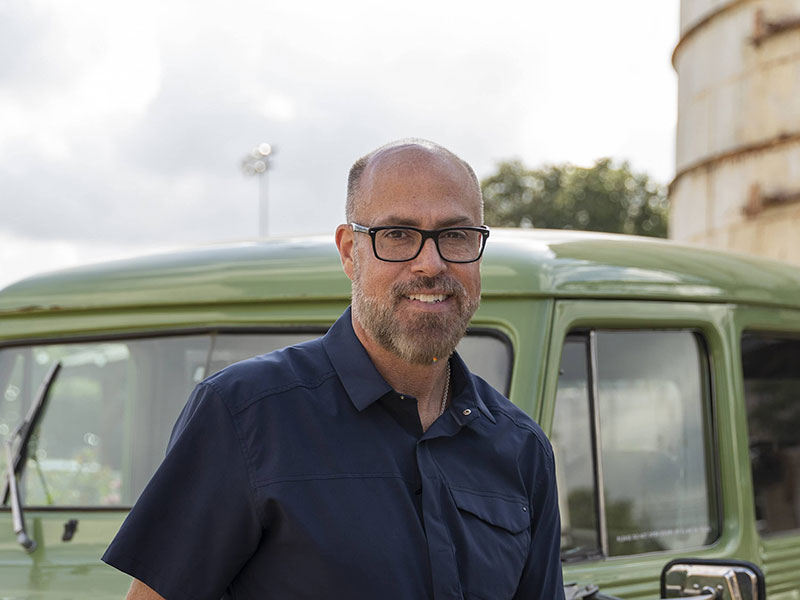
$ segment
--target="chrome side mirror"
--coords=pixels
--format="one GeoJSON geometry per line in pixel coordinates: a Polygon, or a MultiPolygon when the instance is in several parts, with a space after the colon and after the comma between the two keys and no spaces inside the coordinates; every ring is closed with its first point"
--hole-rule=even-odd
{"type": "Polygon", "coordinates": [[[691,598],[695,600],[766,600],[765,581],[762,571],[755,565],[749,562],[730,560],[679,559],[669,562],[662,571],[661,580],[661,595],[663,599],[680,598],[691,598]]]}

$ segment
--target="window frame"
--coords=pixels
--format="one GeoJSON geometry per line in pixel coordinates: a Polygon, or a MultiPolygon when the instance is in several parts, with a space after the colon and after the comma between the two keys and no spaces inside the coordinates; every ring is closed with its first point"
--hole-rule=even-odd
{"type": "MultiPolygon", "coordinates": [[[[744,336],[748,334],[757,336],[770,337],[774,339],[790,339],[797,340],[800,344],[800,329],[780,328],[767,328],[748,324],[742,327],[738,332],[737,338],[738,362],[741,369],[740,378],[745,416],[747,420],[747,426],[746,431],[748,448],[750,448],[750,427],[746,396],[745,392],[743,347],[742,343],[744,336]]],[[[759,538],[766,540],[780,540],[781,538],[796,537],[800,534],[800,521],[797,527],[786,529],[778,531],[760,532],[756,526],[756,533],[759,538]]],[[[756,512],[756,490],[755,483],[752,478],[753,472],[753,466],[750,460],[749,467],[753,497],[753,523],[758,524],[756,512]]]]}
{"type": "MultiPolygon", "coordinates": [[[[720,418],[718,395],[727,392],[726,381],[718,378],[717,373],[727,373],[726,339],[729,328],[731,307],[727,305],[658,301],[563,299],[557,301],[553,316],[552,338],[548,358],[544,408],[540,424],[548,431],[552,432],[561,356],[568,335],[587,335],[591,331],[688,331],[696,335],[706,351],[701,353],[703,386],[708,400],[703,409],[708,419],[705,446],[709,453],[709,493],[713,493],[713,505],[717,538],[706,545],[674,551],[670,550],[608,556],[608,523],[597,506],[605,491],[602,487],[595,487],[595,516],[605,533],[603,538],[598,533],[599,555],[579,556],[563,564],[590,564],[599,560],[621,562],[642,557],[685,554],[691,552],[710,550],[723,544],[730,533],[726,528],[724,469],[720,454],[721,440],[719,426],[720,418]]],[[[597,398],[596,365],[587,355],[587,387],[592,397],[597,398]]],[[[596,479],[597,458],[602,437],[602,432],[592,442],[593,471],[596,479]]],[[[596,401],[590,399],[591,410],[596,414],[596,401]]],[[[591,435],[595,437],[594,426],[591,435]]]]}
{"type": "MultiPolygon", "coordinates": [[[[603,466],[603,433],[600,422],[599,390],[597,340],[597,333],[658,332],[690,333],[697,342],[699,350],[701,383],[704,403],[701,407],[706,423],[704,427],[708,434],[704,438],[704,444],[707,455],[707,466],[712,472],[709,489],[714,497],[709,499],[709,506],[716,518],[716,522],[712,523],[718,533],[715,541],[703,547],[712,546],[719,537],[723,524],[719,477],[714,475],[719,473],[719,460],[717,448],[717,425],[710,355],[707,341],[700,331],[695,328],[647,328],[643,327],[631,328],[592,328],[580,327],[569,331],[564,339],[565,344],[569,339],[582,341],[585,345],[586,355],[587,390],[591,430],[590,432],[592,456],[592,468],[595,500],[594,506],[600,555],[603,559],[636,556],[640,554],[610,555],[605,487],[606,483],[603,466]]],[[[580,562],[580,558],[573,562],[580,562]]]]}

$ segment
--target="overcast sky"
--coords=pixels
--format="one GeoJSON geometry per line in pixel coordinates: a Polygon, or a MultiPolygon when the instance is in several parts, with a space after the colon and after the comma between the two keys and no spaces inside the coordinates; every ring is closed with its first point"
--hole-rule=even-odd
{"type": "Polygon", "coordinates": [[[530,166],[566,161],[585,166],[604,155],[626,160],[665,184],[673,176],[677,81],[669,59],[678,35],[678,0],[471,1],[407,0],[397,3],[368,0],[210,2],[201,0],[70,0],[0,0],[0,287],[29,274],[80,263],[170,248],[254,238],[258,232],[258,183],[240,171],[241,158],[263,141],[277,147],[268,177],[271,235],[329,232],[342,220],[347,169],[355,158],[390,140],[412,136],[438,141],[471,162],[480,177],[489,175],[498,161],[517,157],[530,166]]]}

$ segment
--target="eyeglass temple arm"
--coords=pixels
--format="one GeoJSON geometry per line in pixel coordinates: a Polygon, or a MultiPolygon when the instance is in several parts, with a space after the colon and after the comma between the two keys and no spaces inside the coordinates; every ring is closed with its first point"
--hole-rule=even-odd
{"type": "Polygon", "coordinates": [[[358,223],[351,222],[349,224],[354,232],[367,233],[368,235],[369,231],[369,228],[362,225],[356,224],[358,223]]]}

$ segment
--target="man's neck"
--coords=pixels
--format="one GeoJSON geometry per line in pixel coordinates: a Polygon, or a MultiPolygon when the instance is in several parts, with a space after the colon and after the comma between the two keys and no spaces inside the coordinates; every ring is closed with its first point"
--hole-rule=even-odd
{"type": "Polygon", "coordinates": [[[426,430],[438,417],[441,410],[447,375],[447,360],[443,359],[427,364],[417,364],[406,361],[377,343],[360,324],[356,319],[352,318],[353,329],[379,373],[397,393],[416,397],[418,405],[418,410],[423,429],[426,430]]]}

